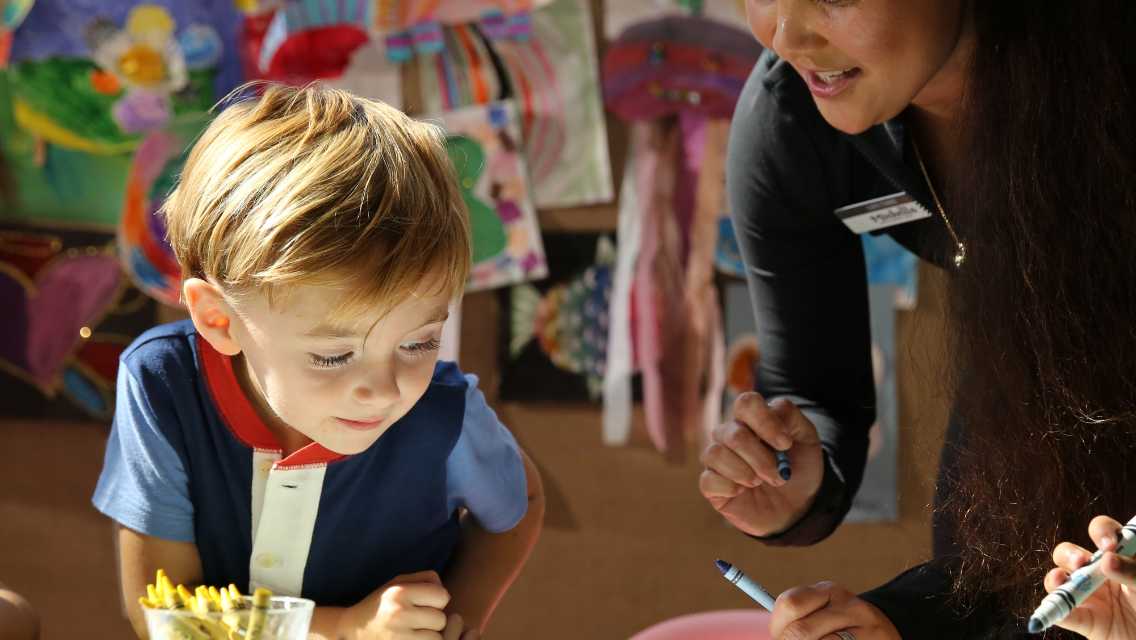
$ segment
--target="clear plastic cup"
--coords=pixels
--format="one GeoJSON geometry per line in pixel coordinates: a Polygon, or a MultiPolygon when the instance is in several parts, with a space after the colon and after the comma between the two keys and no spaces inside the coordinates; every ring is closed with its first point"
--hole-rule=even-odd
{"type": "MultiPolygon", "coordinates": [[[[203,617],[187,609],[175,610],[144,608],[145,617],[150,640],[229,640],[228,629],[235,623],[238,629],[238,635],[232,637],[243,640],[246,636],[252,611],[252,597],[243,596],[244,608],[230,613],[209,613],[203,617]]],[[[314,602],[308,599],[273,595],[268,608],[260,640],[306,640],[314,608],[314,602]]]]}

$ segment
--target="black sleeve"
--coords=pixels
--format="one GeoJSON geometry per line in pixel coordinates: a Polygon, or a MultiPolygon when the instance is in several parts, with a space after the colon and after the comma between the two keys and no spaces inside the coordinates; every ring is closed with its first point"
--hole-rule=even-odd
{"type": "Polygon", "coordinates": [[[840,223],[832,211],[839,206],[831,192],[849,174],[840,168],[845,151],[839,148],[838,134],[822,120],[805,88],[784,87],[799,78],[782,67],[779,79],[773,76],[779,68],[764,55],[749,79],[738,104],[731,128],[727,165],[727,193],[743,259],[755,317],[760,354],[757,390],[768,398],[788,396],[817,427],[826,456],[825,473],[819,493],[809,513],[784,532],[759,540],[778,545],[809,545],[827,537],[842,521],[860,484],[865,463],[869,428],[875,419],[875,399],[870,356],[870,330],[866,276],[861,240],[840,223]]]}
{"type": "Polygon", "coordinates": [[[903,639],[954,640],[965,638],[970,640],[1026,638],[1023,621],[1008,620],[998,613],[997,607],[986,601],[970,605],[960,605],[952,597],[952,582],[945,565],[939,561],[917,566],[901,574],[886,584],[859,596],[877,607],[890,619],[903,639]]]}

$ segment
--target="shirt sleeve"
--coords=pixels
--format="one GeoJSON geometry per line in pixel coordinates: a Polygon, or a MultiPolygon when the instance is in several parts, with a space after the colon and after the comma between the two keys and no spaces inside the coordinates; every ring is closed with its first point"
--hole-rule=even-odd
{"type": "Polygon", "coordinates": [[[964,607],[954,600],[950,564],[937,560],[917,566],[901,574],[886,584],[859,596],[880,609],[894,625],[902,638],[924,638],[928,640],[954,640],[958,638],[1026,638],[1023,620],[1014,620],[1004,614],[999,615],[997,606],[985,599],[964,607]]]}
{"type": "Polygon", "coordinates": [[[461,434],[447,462],[447,483],[448,503],[451,510],[461,507],[467,508],[485,530],[498,534],[511,529],[526,515],[528,503],[527,480],[519,448],[513,436],[488,405],[483,394],[477,386],[478,376],[465,374],[469,385],[466,393],[464,418],[461,434]]]}
{"type": "Polygon", "coordinates": [[[786,531],[760,540],[777,545],[810,545],[828,536],[842,521],[861,482],[866,459],[869,428],[875,417],[875,397],[871,366],[868,292],[861,240],[842,225],[833,213],[837,205],[831,192],[850,176],[839,168],[850,162],[852,150],[821,118],[807,92],[792,73],[782,68],[779,77],[766,77],[776,69],[766,51],[745,86],[732,121],[727,164],[727,194],[752,301],[760,353],[756,389],[767,398],[788,397],[818,428],[825,456],[824,481],[810,511],[786,531]]]}
{"type": "MultiPolygon", "coordinates": [[[[181,459],[159,427],[159,420],[146,396],[143,386],[125,363],[120,363],[118,374],[115,413],[104,459],[104,465],[92,499],[95,508],[126,527],[147,535],[175,541],[194,542],[193,507],[189,495],[188,477],[181,459]]],[[[165,416],[166,420],[176,420],[176,416],[165,416]]]]}

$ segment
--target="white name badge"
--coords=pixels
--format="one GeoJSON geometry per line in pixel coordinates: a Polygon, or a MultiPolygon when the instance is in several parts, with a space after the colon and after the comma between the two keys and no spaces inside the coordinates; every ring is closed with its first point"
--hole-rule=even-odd
{"type": "Polygon", "coordinates": [[[858,234],[872,231],[930,217],[933,214],[903,191],[870,200],[849,205],[836,209],[835,213],[849,229],[858,234]]]}

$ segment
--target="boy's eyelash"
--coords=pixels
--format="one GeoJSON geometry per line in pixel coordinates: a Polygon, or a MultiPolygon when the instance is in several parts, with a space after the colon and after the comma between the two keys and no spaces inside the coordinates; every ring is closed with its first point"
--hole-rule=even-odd
{"type": "Polygon", "coordinates": [[[440,343],[439,339],[432,339],[428,341],[408,344],[402,347],[403,350],[412,354],[417,355],[437,350],[440,348],[440,343]]]}
{"type": "Polygon", "coordinates": [[[354,354],[351,351],[343,354],[332,356],[323,356],[316,354],[309,354],[311,362],[314,366],[321,368],[334,368],[347,363],[354,354]]]}

